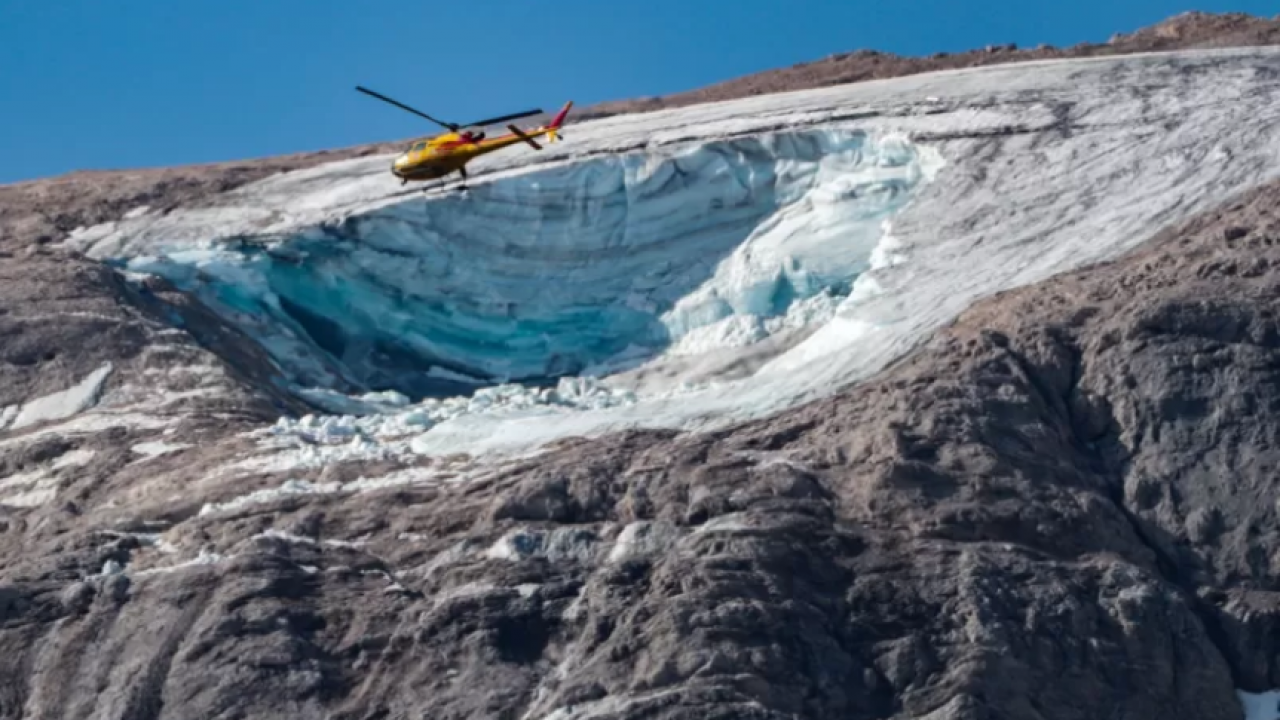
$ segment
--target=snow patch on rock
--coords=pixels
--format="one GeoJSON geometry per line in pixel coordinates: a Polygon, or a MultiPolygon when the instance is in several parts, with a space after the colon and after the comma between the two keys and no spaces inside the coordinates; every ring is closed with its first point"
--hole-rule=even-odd
{"type": "Polygon", "coordinates": [[[136,443],[130,447],[130,451],[144,456],[144,459],[150,459],[162,455],[178,451],[192,447],[192,445],[185,443],[168,443],[161,441],[147,441],[149,442],[136,443]]]}
{"type": "Polygon", "coordinates": [[[69,388],[25,403],[17,413],[8,429],[19,429],[40,423],[64,419],[77,414],[91,407],[96,403],[106,379],[113,369],[113,364],[108,362],[92,372],[78,383],[69,388]]]}

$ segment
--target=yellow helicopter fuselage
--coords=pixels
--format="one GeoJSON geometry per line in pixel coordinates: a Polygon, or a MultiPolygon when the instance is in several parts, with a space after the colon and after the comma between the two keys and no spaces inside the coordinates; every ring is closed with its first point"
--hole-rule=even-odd
{"type": "Polygon", "coordinates": [[[414,142],[408,149],[394,160],[391,172],[405,182],[433,180],[458,172],[465,176],[465,166],[477,157],[520,143],[530,144],[536,149],[541,149],[534,140],[544,136],[548,142],[557,142],[558,132],[573,102],[568,102],[550,124],[526,130],[510,126],[511,133],[489,139],[469,132],[450,132],[414,142]]]}

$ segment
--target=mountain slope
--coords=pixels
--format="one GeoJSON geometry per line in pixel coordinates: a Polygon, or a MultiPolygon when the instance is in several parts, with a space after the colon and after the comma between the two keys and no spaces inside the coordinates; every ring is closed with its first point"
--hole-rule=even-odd
{"type": "MultiPolygon", "coordinates": [[[[1274,49],[987,69],[585,123],[551,164],[487,164],[470,214],[388,194],[382,157],[317,165],[309,158],[62,178],[0,189],[0,678],[0,718],[646,718],[1070,719],[1167,717],[1236,720],[1280,683],[1275,663],[1280,412],[1280,187],[1274,49]],[[429,219],[461,218],[451,229],[474,256],[502,230],[494,206],[535,208],[539,242],[587,235],[557,231],[551,206],[587,204],[612,163],[695,178],[693,189],[772,172],[831,202],[785,203],[784,215],[878,196],[862,184],[822,184],[860,173],[874,142],[813,158],[770,154],[809,135],[858,131],[880,140],[890,128],[911,147],[939,150],[947,166],[910,193],[875,264],[879,318],[905,318],[913,331],[875,350],[878,373],[836,374],[865,347],[849,343],[796,377],[823,397],[694,434],[663,427],[557,439],[522,457],[458,452],[461,440],[506,441],[480,411],[453,436],[429,433],[389,395],[368,399],[361,418],[318,414],[287,380],[294,369],[229,306],[244,299],[227,282],[204,294],[181,287],[197,273],[147,278],[95,261],[176,256],[223,280],[229,238],[293,251],[384,241],[377,223],[410,217],[400,251],[429,245],[429,219]],[[378,435],[387,429],[437,439],[434,449],[378,435]],[[671,143],[625,148],[637,126],[671,143]],[[801,136],[768,139],[781,117],[801,136]]],[[[713,239],[760,206],[696,205],[713,239]]],[[[808,221],[749,249],[822,250],[796,243],[834,226],[808,221]]],[[[644,194],[677,217],[697,192],[660,181],[644,194]]],[[[603,248],[615,252],[646,238],[624,220],[603,248]]],[[[752,374],[760,364],[748,356],[716,372],[752,374]]],[[[506,258],[522,248],[515,232],[495,244],[506,258]]],[[[525,263],[487,266],[509,281],[525,263]]],[[[265,261],[253,245],[241,270],[265,261]]],[[[317,267],[279,253],[283,267],[317,267]]],[[[835,322],[809,338],[848,332],[835,322]]],[[[477,408],[507,397],[477,393],[477,408]]]]}

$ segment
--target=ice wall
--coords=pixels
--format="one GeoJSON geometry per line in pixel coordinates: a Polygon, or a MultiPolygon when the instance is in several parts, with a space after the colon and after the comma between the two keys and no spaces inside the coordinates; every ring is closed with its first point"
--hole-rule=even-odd
{"type": "Polygon", "coordinates": [[[818,317],[848,293],[883,235],[883,223],[904,205],[926,174],[918,148],[901,138],[846,130],[813,130],[689,144],[668,150],[605,156],[475,185],[468,194],[410,198],[281,237],[242,237],[118,260],[131,271],[161,274],[196,294],[263,342],[296,385],[366,391],[394,389],[412,396],[457,393],[466,382],[544,382],[551,378],[634,366],[680,343],[683,353],[758,340],[779,328],[818,317]]]}

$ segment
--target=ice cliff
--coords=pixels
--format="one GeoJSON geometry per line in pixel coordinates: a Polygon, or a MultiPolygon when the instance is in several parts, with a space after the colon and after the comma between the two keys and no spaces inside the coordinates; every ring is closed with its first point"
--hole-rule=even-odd
{"type": "Polygon", "coordinates": [[[597,158],[482,185],[465,197],[414,198],[302,230],[294,237],[267,240],[253,237],[216,248],[177,248],[127,259],[127,269],[164,275],[241,322],[272,351],[291,380],[303,386],[354,386],[366,391],[397,390],[415,397],[433,394],[432,380],[443,378],[528,382],[575,374],[624,360],[641,362],[712,324],[744,320],[758,333],[765,320],[780,320],[822,298],[846,295],[880,239],[882,221],[901,208],[923,176],[919,157],[911,144],[857,133],[815,131],[705,143],[667,154],[637,153],[597,158]]]}

